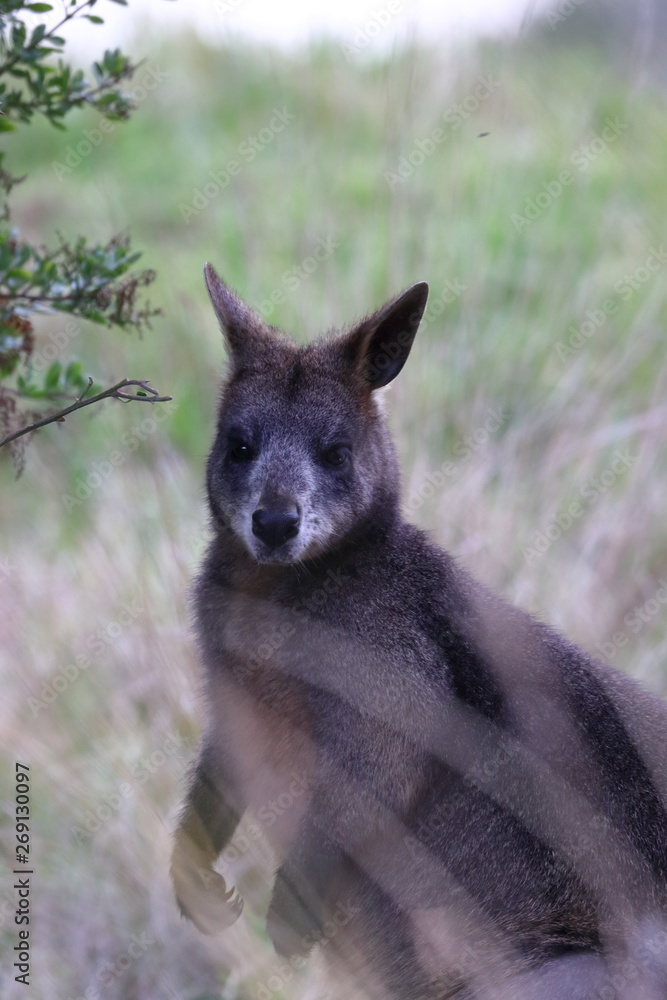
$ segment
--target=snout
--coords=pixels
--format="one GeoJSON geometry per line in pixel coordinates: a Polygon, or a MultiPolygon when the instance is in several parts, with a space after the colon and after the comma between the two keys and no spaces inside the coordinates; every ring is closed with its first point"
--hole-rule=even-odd
{"type": "Polygon", "coordinates": [[[252,516],[252,529],[253,535],[260,539],[269,550],[273,551],[298,535],[301,521],[300,513],[296,506],[263,506],[255,510],[252,516]]]}

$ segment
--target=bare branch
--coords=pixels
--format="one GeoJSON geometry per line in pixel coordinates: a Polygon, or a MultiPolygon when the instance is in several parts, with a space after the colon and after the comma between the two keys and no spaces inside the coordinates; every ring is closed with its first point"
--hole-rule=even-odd
{"type": "Polygon", "coordinates": [[[12,433],[0,441],[0,447],[9,444],[18,438],[39,428],[54,422],[62,422],[67,415],[86,406],[108,398],[114,398],[124,402],[136,401],[154,403],[171,401],[173,397],[169,396],[162,396],[144,380],[124,378],[114,386],[108,388],[89,398],[84,398],[92,385],[92,379],[89,379],[88,387],[75,401],[72,405],[55,412],[12,433]],[[138,386],[137,393],[128,393],[121,390],[129,386],[138,386]]]}

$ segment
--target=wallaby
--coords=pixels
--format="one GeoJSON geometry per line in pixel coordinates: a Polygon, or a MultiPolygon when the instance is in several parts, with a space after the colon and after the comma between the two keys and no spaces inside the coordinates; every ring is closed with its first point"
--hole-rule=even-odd
{"type": "Polygon", "coordinates": [[[427,300],[427,284],[419,283],[349,329],[301,347],[255,314],[205,265],[207,289],[228,345],[229,365],[207,468],[207,489],[214,535],[194,592],[209,722],[175,839],[172,874],[180,910],[207,934],[221,931],[239,917],[243,903],[213,866],[248,809],[260,827],[267,800],[294,803],[264,825],[277,865],[267,929],[278,953],[295,963],[320,941],[336,996],[387,1000],[665,1000],[667,996],[667,705],[488,591],[401,515],[397,463],[379,392],[398,375],[407,359],[427,300]]]}

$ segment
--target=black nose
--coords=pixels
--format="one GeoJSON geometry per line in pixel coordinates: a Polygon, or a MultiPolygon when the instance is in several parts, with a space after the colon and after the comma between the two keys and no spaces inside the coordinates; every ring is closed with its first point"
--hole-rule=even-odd
{"type": "Polygon", "coordinates": [[[289,510],[271,509],[256,509],[252,516],[253,534],[264,542],[269,549],[275,549],[297,535],[299,530],[300,517],[297,509],[293,508],[289,510]]]}

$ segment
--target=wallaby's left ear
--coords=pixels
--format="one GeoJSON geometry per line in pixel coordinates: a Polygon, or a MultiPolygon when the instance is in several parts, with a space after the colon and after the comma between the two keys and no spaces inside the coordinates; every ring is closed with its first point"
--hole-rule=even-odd
{"type": "Polygon", "coordinates": [[[239,366],[249,357],[256,359],[272,340],[271,334],[265,322],[230,289],[220,278],[211,264],[207,263],[204,267],[204,273],[207,289],[230,353],[233,364],[239,366]]]}
{"type": "Polygon", "coordinates": [[[426,305],[428,290],[427,282],[419,282],[362,321],[344,339],[343,344],[346,355],[363,377],[371,389],[378,389],[388,384],[399,374],[407,359],[426,305]]]}

